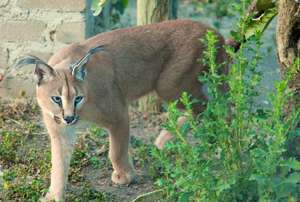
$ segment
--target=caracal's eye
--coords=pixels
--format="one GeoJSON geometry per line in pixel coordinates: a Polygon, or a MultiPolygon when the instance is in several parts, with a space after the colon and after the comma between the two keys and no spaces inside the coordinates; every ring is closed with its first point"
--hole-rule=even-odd
{"type": "Polygon", "coordinates": [[[82,96],[76,96],[75,101],[74,102],[75,106],[81,102],[83,102],[81,101],[85,98],[82,96]]]}
{"type": "Polygon", "coordinates": [[[53,102],[59,105],[61,105],[62,101],[60,96],[52,96],[51,99],[53,102]]]}

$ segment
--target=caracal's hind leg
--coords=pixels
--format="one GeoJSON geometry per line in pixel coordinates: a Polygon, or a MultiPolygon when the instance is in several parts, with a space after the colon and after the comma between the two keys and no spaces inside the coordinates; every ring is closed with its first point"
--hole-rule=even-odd
{"type": "MultiPolygon", "coordinates": [[[[157,88],[157,94],[164,100],[168,101],[172,101],[180,98],[182,92],[186,92],[194,98],[200,102],[193,104],[193,114],[196,115],[202,112],[205,108],[205,104],[208,99],[203,88],[195,75],[191,74],[191,75],[187,76],[183,79],[177,79],[179,80],[174,79],[173,83],[169,80],[165,78],[159,81],[157,88]]],[[[171,132],[165,129],[162,129],[159,134],[154,143],[158,149],[162,149],[167,142],[173,138],[173,136],[171,132]]],[[[182,115],[177,119],[177,123],[178,127],[182,127],[182,126],[187,120],[186,116],[182,115]]],[[[184,110],[184,106],[180,103],[176,106],[182,110],[184,110]]]]}
{"type": "Polygon", "coordinates": [[[44,115],[44,122],[48,131],[50,137],[51,145],[51,161],[52,165],[51,172],[51,181],[49,190],[45,197],[40,201],[64,201],[65,189],[67,182],[70,161],[76,139],[75,131],[73,126],[67,126],[58,125],[53,119],[53,118],[48,115],[44,115]]]}
{"type": "MultiPolygon", "coordinates": [[[[155,140],[154,144],[157,148],[161,150],[162,148],[163,150],[164,145],[173,138],[173,134],[169,131],[165,129],[162,129],[159,134],[155,140]]],[[[177,123],[178,127],[182,127],[183,124],[187,121],[187,117],[185,116],[181,116],[177,119],[177,123]]]]}

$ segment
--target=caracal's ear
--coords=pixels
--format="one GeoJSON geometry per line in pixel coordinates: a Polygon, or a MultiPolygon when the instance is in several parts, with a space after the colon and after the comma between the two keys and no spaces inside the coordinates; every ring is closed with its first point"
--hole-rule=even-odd
{"type": "Polygon", "coordinates": [[[55,70],[50,66],[46,63],[37,57],[35,56],[26,56],[21,59],[15,64],[15,68],[19,68],[26,65],[34,64],[36,65],[34,73],[35,77],[36,77],[37,85],[39,85],[43,82],[50,81],[55,75],[55,70]]]}
{"type": "Polygon", "coordinates": [[[95,47],[89,50],[86,55],[79,60],[74,63],[70,65],[70,69],[72,73],[73,76],[78,80],[83,81],[85,78],[87,74],[87,71],[85,66],[88,62],[91,56],[98,52],[103,51],[105,45],[101,45],[96,47],[95,47]]]}

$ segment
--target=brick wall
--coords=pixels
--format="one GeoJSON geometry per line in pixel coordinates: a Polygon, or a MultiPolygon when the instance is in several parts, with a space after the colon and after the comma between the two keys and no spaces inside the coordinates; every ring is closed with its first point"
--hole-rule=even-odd
{"type": "Polygon", "coordinates": [[[30,96],[34,94],[35,86],[32,73],[34,68],[33,66],[26,66],[19,70],[12,69],[11,66],[15,63],[17,59],[26,54],[33,54],[47,61],[52,54],[60,48],[70,43],[81,41],[93,34],[94,19],[90,10],[91,0],[0,0],[0,74],[5,74],[9,73],[0,84],[0,97],[6,97],[17,98],[25,95],[30,96]]]}

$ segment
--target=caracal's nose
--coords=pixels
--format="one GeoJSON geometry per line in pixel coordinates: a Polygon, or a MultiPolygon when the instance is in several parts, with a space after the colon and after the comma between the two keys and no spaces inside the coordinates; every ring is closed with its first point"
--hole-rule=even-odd
{"type": "Polygon", "coordinates": [[[75,119],[75,116],[67,116],[65,117],[64,118],[65,122],[68,124],[72,123],[75,119]]]}

